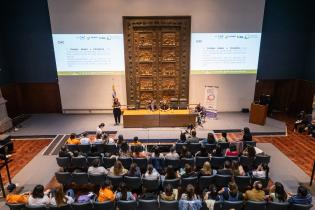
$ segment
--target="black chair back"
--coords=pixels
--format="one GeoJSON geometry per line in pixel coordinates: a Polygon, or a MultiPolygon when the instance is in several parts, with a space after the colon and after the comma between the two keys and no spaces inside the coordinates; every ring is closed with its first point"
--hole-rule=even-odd
{"type": "Polygon", "coordinates": [[[119,200],[117,203],[117,205],[119,209],[120,210],[137,210],[137,202],[136,200],[126,201],[119,200]]]}
{"type": "Polygon", "coordinates": [[[241,165],[248,170],[252,170],[253,168],[255,159],[254,158],[250,158],[246,156],[240,156],[240,161],[239,159],[240,165],[241,165]]]}
{"type": "Polygon", "coordinates": [[[137,164],[138,167],[140,168],[141,172],[144,172],[146,169],[148,162],[149,161],[145,158],[133,158],[132,161],[137,164]]]}
{"type": "Polygon", "coordinates": [[[72,208],[70,204],[66,204],[68,205],[58,206],[60,207],[54,206],[49,206],[49,210],[72,210],[72,208]]]}
{"type": "Polygon", "coordinates": [[[114,166],[115,162],[116,162],[116,158],[103,157],[102,164],[104,167],[105,168],[112,168],[110,167],[114,166]]]}
{"type": "Polygon", "coordinates": [[[229,186],[228,185],[228,183],[232,180],[232,176],[230,175],[222,175],[216,174],[215,177],[216,185],[220,188],[229,186]]]}
{"type": "Polygon", "coordinates": [[[269,202],[267,205],[267,210],[288,210],[289,206],[289,203],[285,202],[286,203],[273,202],[269,202]]]}
{"type": "Polygon", "coordinates": [[[113,154],[117,153],[118,150],[115,144],[105,144],[104,147],[104,152],[107,153],[113,154]]]}
{"type": "Polygon", "coordinates": [[[104,144],[93,144],[92,147],[95,147],[97,152],[101,153],[105,153],[105,151],[104,144]]]}
{"type": "Polygon", "coordinates": [[[75,210],[92,210],[93,208],[93,207],[92,203],[88,202],[89,203],[73,203],[72,205],[72,209],[75,210]]]}
{"type": "Polygon", "coordinates": [[[208,161],[209,162],[210,162],[210,158],[208,157],[198,157],[198,155],[195,159],[195,164],[198,169],[203,167],[204,162],[208,161]]]}
{"type": "Polygon", "coordinates": [[[109,175],[108,174],[107,179],[110,180],[112,185],[115,190],[116,190],[118,186],[119,186],[122,181],[123,183],[123,176],[115,176],[109,175]]]}
{"type": "Polygon", "coordinates": [[[85,157],[72,157],[71,162],[71,166],[75,168],[86,169],[87,167],[87,161],[85,157]]]}
{"type": "Polygon", "coordinates": [[[163,184],[163,188],[168,184],[169,184],[174,188],[178,188],[179,185],[180,187],[180,179],[178,178],[174,179],[164,179],[163,184]]]}
{"type": "Polygon", "coordinates": [[[178,205],[179,205],[177,200],[171,201],[160,200],[160,210],[176,210],[178,209],[178,205]]]}
{"type": "Polygon", "coordinates": [[[201,150],[201,144],[199,143],[189,143],[187,146],[189,151],[193,154],[195,154],[199,151],[201,150]]]}
{"type": "Polygon", "coordinates": [[[26,205],[26,209],[29,210],[48,210],[48,208],[44,205],[34,206],[26,205]]]}
{"type": "Polygon", "coordinates": [[[71,163],[71,159],[68,157],[58,157],[56,158],[58,166],[63,168],[65,169],[69,167],[70,167],[71,163]]]}
{"type": "Polygon", "coordinates": [[[88,156],[87,158],[87,162],[88,166],[91,166],[93,162],[95,159],[99,159],[100,161],[100,165],[102,165],[102,161],[101,157],[96,157],[88,156]]]}
{"type": "Polygon", "coordinates": [[[211,175],[213,176],[201,176],[199,179],[199,190],[202,191],[202,190],[207,188],[210,186],[208,185],[215,184],[215,175],[211,175]]]}
{"type": "Polygon", "coordinates": [[[250,176],[235,176],[234,179],[238,187],[239,191],[244,193],[251,185],[251,181],[250,176]]]}
{"type": "Polygon", "coordinates": [[[120,160],[124,168],[129,169],[132,162],[132,158],[118,158],[119,162],[120,160]]]}
{"type": "Polygon", "coordinates": [[[222,209],[225,210],[235,209],[236,210],[242,210],[243,206],[243,201],[224,201],[222,205],[222,209]]]}
{"type": "Polygon", "coordinates": [[[250,146],[255,147],[256,147],[256,142],[254,141],[244,141],[244,147],[250,146]]]}
{"type": "Polygon", "coordinates": [[[198,177],[190,177],[188,178],[182,178],[181,181],[181,185],[182,189],[185,189],[186,188],[188,184],[190,184],[194,186],[197,186],[198,182],[198,177]]]}
{"type": "Polygon", "coordinates": [[[156,200],[144,200],[140,199],[138,203],[138,210],[147,210],[158,209],[158,201],[156,200]]]}
{"type": "MultiPolygon", "coordinates": [[[[222,201],[215,201],[213,210],[222,210],[222,201]]],[[[209,210],[209,209],[204,201],[202,204],[202,206],[201,210],[209,210]]]]}
{"type": "Polygon", "coordinates": [[[194,167],[195,163],[195,159],[193,158],[182,158],[180,161],[180,167],[183,168],[184,168],[184,167],[186,163],[193,167],[194,167]]]}
{"type": "Polygon", "coordinates": [[[10,209],[11,210],[25,210],[26,207],[25,204],[17,203],[15,204],[11,203],[13,204],[7,203],[6,204],[10,209]]]}
{"type": "Polygon", "coordinates": [[[225,159],[225,157],[212,157],[210,161],[211,163],[212,168],[217,169],[223,168],[225,159]]]}
{"type": "Polygon", "coordinates": [[[84,172],[74,172],[73,174],[72,172],[73,182],[79,185],[88,184],[89,182],[88,174],[84,172]]]}
{"type": "Polygon", "coordinates": [[[86,154],[90,152],[91,150],[91,145],[89,144],[80,144],[79,146],[78,144],[78,149],[81,153],[85,153],[86,154]]]}
{"type": "Polygon", "coordinates": [[[169,166],[169,165],[173,166],[174,169],[177,170],[180,168],[180,160],[178,159],[174,160],[170,159],[165,159],[164,163],[165,161],[165,167],[169,166]]]}
{"type": "Polygon", "coordinates": [[[73,179],[71,173],[67,172],[56,172],[55,175],[58,182],[64,185],[68,185],[71,184],[73,179]]]}
{"type": "Polygon", "coordinates": [[[124,180],[127,186],[130,190],[135,190],[140,189],[141,185],[141,179],[140,177],[136,177],[124,176],[124,180]]]}
{"type": "Polygon", "coordinates": [[[93,205],[94,206],[93,210],[115,210],[115,203],[112,201],[107,201],[103,202],[94,202],[93,205]]]}
{"type": "Polygon", "coordinates": [[[309,210],[314,206],[311,204],[305,204],[307,205],[301,204],[293,204],[289,206],[289,210],[309,210]]]}
{"type": "Polygon", "coordinates": [[[270,162],[271,157],[268,155],[256,155],[255,160],[255,165],[257,166],[261,164],[269,164],[270,162]]]}
{"type": "Polygon", "coordinates": [[[74,144],[67,144],[66,146],[68,150],[72,152],[77,151],[78,151],[78,145],[74,144]]]}
{"type": "Polygon", "coordinates": [[[216,146],[216,144],[204,144],[204,148],[205,147],[207,152],[210,153],[212,153],[216,146]]]}
{"type": "Polygon", "coordinates": [[[106,175],[104,174],[89,174],[88,179],[89,177],[89,181],[92,185],[93,184],[100,186],[104,183],[106,179],[106,175]]]}
{"type": "Polygon", "coordinates": [[[227,160],[231,162],[234,161],[239,161],[239,157],[237,156],[225,156],[225,160],[227,160]]]}
{"type": "Polygon", "coordinates": [[[142,181],[142,186],[148,190],[149,191],[157,191],[159,189],[160,185],[160,180],[158,179],[153,179],[155,180],[143,178],[142,181]]]}
{"type": "Polygon", "coordinates": [[[177,143],[176,142],[175,147],[177,153],[181,153],[183,145],[184,146],[188,147],[187,146],[187,143],[177,143]]]}
{"type": "Polygon", "coordinates": [[[266,210],[266,202],[264,201],[247,201],[245,204],[244,210],[254,210],[252,209],[259,210],[266,210]]]}
{"type": "Polygon", "coordinates": [[[221,142],[217,144],[221,145],[220,146],[222,150],[224,150],[228,148],[229,148],[230,143],[228,142],[221,142]]]}

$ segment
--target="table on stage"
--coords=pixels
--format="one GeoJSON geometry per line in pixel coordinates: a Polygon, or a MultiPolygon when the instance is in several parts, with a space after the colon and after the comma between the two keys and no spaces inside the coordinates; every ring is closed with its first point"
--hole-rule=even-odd
{"type": "Polygon", "coordinates": [[[135,110],[124,110],[123,115],[123,121],[124,128],[137,128],[160,127],[185,127],[190,124],[194,124],[196,119],[197,114],[189,110],[171,110],[165,111],[135,110]]]}

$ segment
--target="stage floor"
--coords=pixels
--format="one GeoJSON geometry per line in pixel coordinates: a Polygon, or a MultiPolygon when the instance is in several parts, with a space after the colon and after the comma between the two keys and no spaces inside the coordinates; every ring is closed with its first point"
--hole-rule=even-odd
{"type": "MultiPolygon", "coordinates": [[[[51,135],[75,133],[81,133],[85,131],[95,131],[98,124],[102,122],[106,124],[105,130],[110,131],[117,131],[117,135],[123,134],[125,139],[130,139],[137,135],[141,139],[178,139],[180,132],[184,130],[184,127],[166,128],[159,127],[153,128],[123,128],[123,125],[114,126],[114,122],[113,115],[109,114],[50,114],[35,114],[21,124],[21,128],[14,132],[10,132],[12,136],[32,136],[51,135]]],[[[236,132],[245,127],[249,127],[254,134],[259,135],[286,135],[286,123],[274,119],[268,118],[265,126],[256,125],[248,123],[249,113],[231,112],[226,112],[224,113],[218,113],[218,120],[211,120],[207,119],[206,123],[201,127],[197,127],[197,134],[200,139],[206,137],[208,132],[213,130],[217,132],[224,130],[232,132],[236,132]]]]}

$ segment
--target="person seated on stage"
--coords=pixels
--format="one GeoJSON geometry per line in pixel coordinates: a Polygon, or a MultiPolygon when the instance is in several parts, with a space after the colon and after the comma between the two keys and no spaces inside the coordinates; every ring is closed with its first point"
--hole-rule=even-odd
{"type": "Polygon", "coordinates": [[[63,145],[60,150],[58,156],[61,157],[67,157],[72,158],[70,157],[74,154],[73,153],[69,151],[65,145],[63,145]]]}
{"type": "Polygon", "coordinates": [[[182,146],[182,148],[180,156],[181,160],[183,158],[193,158],[193,156],[191,152],[190,152],[186,146],[182,146]]]}
{"type": "Polygon", "coordinates": [[[167,102],[168,101],[164,99],[160,104],[160,109],[164,111],[168,110],[170,108],[167,102]]]}
{"type": "Polygon", "coordinates": [[[76,145],[80,144],[80,139],[79,141],[76,137],[76,134],[75,133],[71,133],[69,139],[67,140],[67,144],[70,144],[75,145],[76,143],[76,145]]]}
{"type": "Polygon", "coordinates": [[[236,148],[236,145],[234,144],[230,144],[228,149],[226,149],[225,157],[226,156],[238,156],[239,154],[236,148]]]}
{"type": "Polygon", "coordinates": [[[295,195],[291,194],[293,193],[288,193],[290,197],[288,200],[289,203],[292,204],[305,204],[303,205],[311,204],[312,202],[312,196],[307,189],[303,186],[299,186],[297,190],[297,194],[295,195]]]}
{"type": "Polygon", "coordinates": [[[130,143],[130,146],[141,146],[142,144],[139,140],[137,136],[136,135],[133,139],[133,142],[130,143]]]}
{"type": "Polygon", "coordinates": [[[223,142],[221,143],[228,142],[229,142],[227,137],[227,133],[226,132],[222,132],[221,134],[221,138],[218,139],[218,142],[220,143],[223,142]]]}
{"type": "Polygon", "coordinates": [[[105,175],[109,172],[102,166],[100,166],[100,159],[95,159],[92,161],[92,165],[88,168],[88,174],[97,175],[101,175],[105,174],[105,175]]]}
{"type": "Polygon", "coordinates": [[[82,138],[80,140],[80,144],[85,145],[90,144],[90,139],[88,138],[88,134],[89,133],[85,132],[82,134],[82,138]]]}
{"type": "Polygon", "coordinates": [[[213,133],[208,133],[207,138],[200,141],[201,144],[216,144],[217,143],[215,137],[213,133]]]}
{"type": "Polygon", "coordinates": [[[99,124],[99,125],[96,129],[96,134],[102,134],[103,132],[103,128],[105,127],[105,123],[103,123],[99,124]]]}
{"type": "Polygon", "coordinates": [[[247,190],[243,195],[245,200],[256,201],[264,201],[265,197],[265,192],[263,190],[263,186],[261,182],[259,181],[255,181],[253,185],[253,189],[251,190],[247,190]]]}
{"type": "Polygon", "coordinates": [[[147,109],[151,110],[149,111],[153,111],[157,110],[156,100],[152,99],[148,104],[147,109]]]}
{"type": "Polygon", "coordinates": [[[242,142],[243,141],[252,141],[252,135],[249,128],[247,127],[245,127],[242,132],[243,134],[242,142]]]}
{"type": "Polygon", "coordinates": [[[189,136],[186,142],[189,143],[199,143],[199,139],[196,135],[196,131],[194,129],[191,133],[191,134],[190,138],[189,136]]]}
{"type": "Polygon", "coordinates": [[[110,136],[106,133],[104,133],[102,137],[102,141],[106,144],[113,144],[111,145],[115,144],[115,142],[113,138],[109,137],[110,136]]]}
{"type": "Polygon", "coordinates": [[[147,170],[143,177],[143,178],[153,180],[159,179],[160,175],[156,169],[154,168],[152,164],[148,164],[147,166],[147,170]]]}
{"type": "Polygon", "coordinates": [[[15,204],[19,203],[23,204],[27,204],[29,195],[31,193],[27,192],[26,192],[22,194],[17,194],[16,185],[12,183],[7,186],[8,193],[6,197],[6,202],[10,204],[15,204]]]}
{"type": "Polygon", "coordinates": [[[174,160],[178,160],[180,157],[178,153],[177,153],[175,148],[173,145],[170,149],[170,152],[165,155],[165,159],[174,160]]]}
{"type": "Polygon", "coordinates": [[[224,163],[224,168],[222,169],[218,169],[217,174],[222,175],[233,175],[233,172],[231,168],[231,162],[228,160],[227,159],[224,163]]]}

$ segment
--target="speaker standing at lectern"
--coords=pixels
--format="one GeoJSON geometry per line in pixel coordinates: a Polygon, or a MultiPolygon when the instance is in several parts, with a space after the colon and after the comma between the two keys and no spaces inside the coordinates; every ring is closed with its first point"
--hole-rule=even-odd
{"type": "Polygon", "coordinates": [[[121,106],[120,102],[119,102],[118,98],[114,98],[113,104],[112,108],[113,106],[113,112],[115,120],[115,125],[119,125],[120,124],[121,112],[120,106],[121,106]]]}

